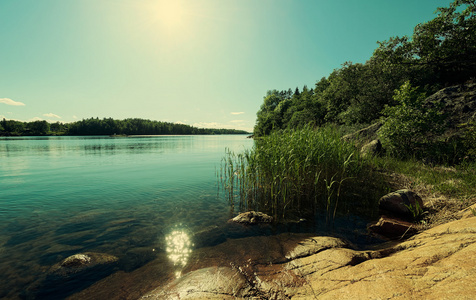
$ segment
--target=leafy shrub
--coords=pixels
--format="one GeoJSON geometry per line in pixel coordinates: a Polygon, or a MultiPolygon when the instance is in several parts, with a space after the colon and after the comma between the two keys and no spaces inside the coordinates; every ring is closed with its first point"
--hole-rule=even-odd
{"type": "Polygon", "coordinates": [[[443,117],[436,104],[430,105],[424,103],[426,97],[425,93],[419,93],[417,87],[412,87],[408,80],[395,92],[394,99],[398,104],[395,106],[386,106],[383,111],[384,115],[387,117],[378,134],[385,149],[394,155],[402,158],[414,156],[418,152],[424,152],[426,147],[431,147],[428,141],[444,130],[443,117]]]}

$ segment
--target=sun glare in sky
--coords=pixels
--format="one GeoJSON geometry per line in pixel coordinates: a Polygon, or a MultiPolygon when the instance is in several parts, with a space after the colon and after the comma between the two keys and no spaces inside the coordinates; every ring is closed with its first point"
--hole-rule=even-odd
{"type": "Polygon", "coordinates": [[[451,0],[409,0],[393,1],[371,0],[364,1],[288,0],[97,0],[84,1],[32,0],[12,1],[0,0],[0,40],[5,47],[0,47],[0,118],[27,121],[45,119],[51,122],[70,122],[89,117],[124,119],[134,117],[169,122],[179,122],[199,127],[244,129],[251,132],[256,122],[256,115],[268,90],[293,90],[306,84],[309,88],[347,61],[363,63],[370,58],[379,41],[384,41],[393,36],[411,35],[416,24],[433,19],[436,7],[446,7],[451,0]]]}
{"type": "Polygon", "coordinates": [[[187,19],[190,15],[184,2],[179,0],[157,0],[152,2],[152,5],[150,13],[152,13],[156,22],[164,29],[170,32],[176,31],[184,27],[187,23],[187,19]]]}

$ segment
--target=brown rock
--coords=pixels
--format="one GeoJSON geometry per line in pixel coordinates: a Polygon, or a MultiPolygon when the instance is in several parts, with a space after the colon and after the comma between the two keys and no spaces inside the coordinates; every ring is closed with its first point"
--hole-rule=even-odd
{"type": "Polygon", "coordinates": [[[382,215],[378,222],[372,224],[367,228],[372,232],[377,233],[377,234],[391,239],[407,237],[415,233],[416,231],[415,224],[394,218],[390,218],[382,215]]]}
{"type": "Polygon", "coordinates": [[[379,208],[386,211],[403,217],[410,218],[414,218],[422,213],[423,207],[423,202],[420,196],[414,192],[407,189],[403,189],[386,195],[379,199],[379,208]]]}

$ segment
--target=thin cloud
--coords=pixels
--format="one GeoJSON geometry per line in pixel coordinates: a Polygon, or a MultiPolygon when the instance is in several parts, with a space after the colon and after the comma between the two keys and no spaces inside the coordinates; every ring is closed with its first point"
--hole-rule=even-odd
{"type": "Polygon", "coordinates": [[[199,123],[194,123],[193,126],[199,128],[224,128],[223,125],[216,122],[197,122],[199,123]]]}
{"type": "Polygon", "coordinates": [[[231,112],[232,115],[240,115],[246,113],[244,112],[231,112]]]}
{"type": "Polygon", "coordinates": [[[3,103],[7,105],[16,106],[25,106],[25,104],[21,102],[18,102],[8,98],[0,98],[0,103],[3,103]]]}
{"type": "Polygon", "coordinates": [[[43,114],[43,116],[52,118],[56,118],[61,119],[61,117],[55,114],[51,113],[46,113],[48,114],[43,114]]]}
{"type": "Polygon", "coordinates": [[[29,119],[28,122],[40,121],[44,121],[44,118],[36,117],[29,119]]]}

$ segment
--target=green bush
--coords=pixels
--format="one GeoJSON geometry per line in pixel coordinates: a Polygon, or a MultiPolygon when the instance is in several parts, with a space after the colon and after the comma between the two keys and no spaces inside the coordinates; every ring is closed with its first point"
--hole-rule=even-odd
{"type": "Polygon", "coordinates": [[[392,154],[398,157],[403,158],[412,157],[417,153],[421,153],[431,148],[431,140],[437,135],[444,131],[443,116],[436,104],[430,105],[424,102],[426,94],[418,92],[418,87],[412,87],[408,80],[395,92],[394,99],[398,104],[395,106],[386,106],[383,111],[386,119],[378,134],[384,148],[392,154]]]}

